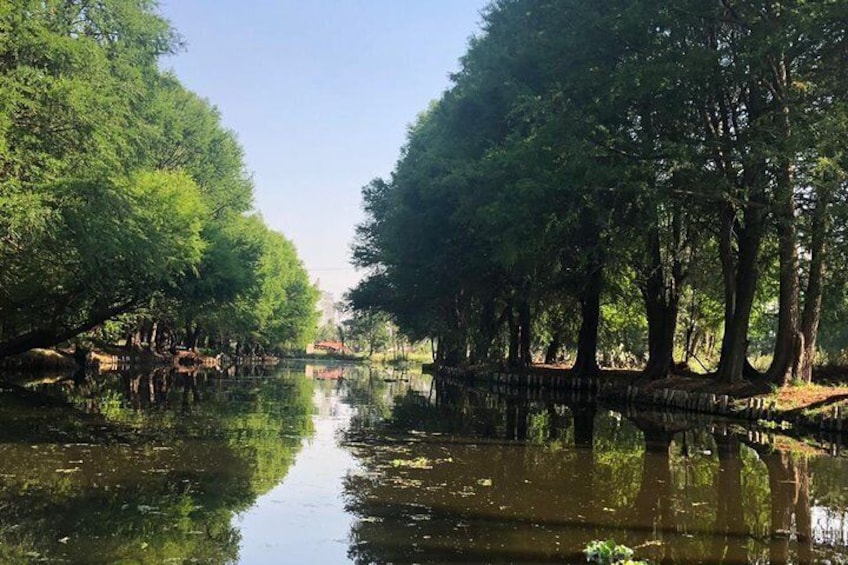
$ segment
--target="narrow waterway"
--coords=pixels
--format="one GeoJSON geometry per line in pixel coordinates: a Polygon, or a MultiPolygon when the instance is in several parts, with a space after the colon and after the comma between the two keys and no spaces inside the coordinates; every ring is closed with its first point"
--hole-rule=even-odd
{"type": "Polygon", "coordinates": [[[361,366],[288,363],[273,369],[220,373],[129,372],[72,378],[11,378],[0,394],[0,563],[541,563],[584,562],[581,550],[591,540],[613,538],[636,549],[637,556],[659,563],[848,563],[848,462],[829,444],[723,421],[614,409],[576,398],[529,400],[456,385],[414,373],[380,371],[361,366]]]}
{"type": "Polygon", "coordinates": [[[289,563],[343,563],[347,561],[348,535],[354,523],[353,517],[346,512],[341,494],[345,476],[357,469],[357,463],[351,453],[340,445],[339,437],[348,427],[355,409],[341,400],[337,387],[320,386],[315,395],[316,413],[313,417],[314,433],[304,443],[302,450],[286,477],[268,493],[258,498],[254,506],[235,520],[242,535],[240,559],[245,563],[280,563],[283,555],[289,563]]]}

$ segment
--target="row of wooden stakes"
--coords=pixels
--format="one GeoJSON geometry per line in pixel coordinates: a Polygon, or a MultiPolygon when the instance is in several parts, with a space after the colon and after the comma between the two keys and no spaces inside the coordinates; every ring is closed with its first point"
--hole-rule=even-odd
{"type": "Polygon", "coordinates": [[[440,375],[466,380],[483,380],[493,384],[511,387],[543,388],[555,391],[562,390],[581,390],[594,392],[598,399],[622,401],[628,404],[642,404],[708,414],[724,415],[751,420],[772,420],[777,415],[774,403],[766,403],[765,399],[756,398],[748,399],[745,405],[735,404],[729,396],[664,388],[660,389],[649,389],[631,385],[624,386],[611,380],[604,380],[596,377],[588,378],[566,378],[538,373],[523,373],[495,372],[483,374],[463,369],[443,366],[439,371],[440,375]]]}
{"type": "MultiPolygon", "coordinates": [[[[597,399],[621,402],[628,404],[647,405],[684,411],[725,416],[753,421],[764,420],[778,423],[788,417],[776,409],[775,402],[764,398],[751,398],[735,401],[729,395],[700,392],[694,392],[665,388],[644,388],[633,384],[625,386],[610,379],[586,378],[576,378],[548,375],[541,373],[525,373],[503,372],[481,373],[459,368],[443,367],[437,372],[442,375],[466,381],[480,381],[495,385],[495,390],[506,391],[517,388],[557,391],[587,391],[597,399]]],[[[848,432],[848,412],[835,405],[829,412],[822,412],[815,416],[791,414],[792,422],[807,428],[836,433],[848,432]]]]}

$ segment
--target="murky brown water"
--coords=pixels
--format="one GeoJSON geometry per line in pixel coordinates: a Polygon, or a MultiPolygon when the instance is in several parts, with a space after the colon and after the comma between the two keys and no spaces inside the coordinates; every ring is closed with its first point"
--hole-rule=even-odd
{"type": "Polygon", "coordinates": [[[625,413],[568,398],[530,401],[452,385],[425,376],[382,372],[354,366],[306,366],[301,363],[279,367],[268,374],[112,374],[82,381],[43,382],[0,392],[0,562],[141,563],[541,563],[584,562],[580,551],[589,540],[613,538],[636,549],[637,556],[661,563],[848,563],[848,468],[843,457],[825,455],[828,445],[704,419],[684,419],[661,414],[625,413]]]}

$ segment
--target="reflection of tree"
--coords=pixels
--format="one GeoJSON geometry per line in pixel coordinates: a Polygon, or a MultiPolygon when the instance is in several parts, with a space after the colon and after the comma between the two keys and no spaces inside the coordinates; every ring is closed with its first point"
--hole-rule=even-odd
{"type": "Polygon", "coordinates": [[[506,439],[513,440],[523,441],[527,440],[528,424],[528,403],[524,401],[520,401],[509,397],[506,401],[505,411],[506,421],[506,439]]]}
{"type": "Polygon", "coordinates": [[[625,514],[633,505],[642,483],[641,473],[644,457],[644,444],[642,432],[628,421],[602,412],[595,418],[594,429],[593,451],[594,463],[592,467],[594,485],[598,485],[598,503],[601,509],[608,507],[625,514]]]}
{"type": "MultiPolygon", "coordinates": [[[[0,497],[4,524],[16,524],[14,531],[0,527],[0,547],[29,551],[55,559],[109,563],[123,560],[155,562],[195,560],[204,563],[228,563],[238,561],[239,532],[231,525],[233,514],[247,509],[257,497],[275,485],[287,472],[305,435],[311,432],[312,383],[304,378],[221,379],[208,374],[157,371],[142,375],[128,374],[102,379],[94,404],[94,387],[47,390],[70,402],[62,410],[21,412],[21,418],[29,418],[30,430],[16,429],[16,437],[6,433],[0,447],[0,497]],[[74,406],[99,412],[93,415],[80,414],[74,406]],[[29,445],[38,440],[37,450],[29,445]],[[56,542],[67,537],[65,545],[56,542]]],[[[0,549],[0,560],[8,560],[0,549]]]]}
{"type": "Polygon", "coordinates": [[[341,390],[341,396],[348,404],[357,408],[350,424],[350,429],[355,430],[367,429],[389,416],[393,399],[390,390],[390,383],[385,380],[380,372],[371,367],[352,366],[347,368],[345,383],[341,390]]]}
{"type": "Polygon", "coordinates": [[[837,492],[848,491],[840,460],[804,460],[795,455],[767,450],[730,430],[717,432],[698,420],[641,412],[626,416],[581,403],[560,404],[552,400],[538,402],[436,380],[432,396],[408,390],[393,399],[385,418],[350,443],[364,470],[347,478],[344,491],[349,510],[359,519],[351,529],[350,557],[360,563],[425,560],[470,562],[578,560],[574,556],[587,540],[611,538],[640,548],[640,554],[658,563],[716,562],[737,564],[786,559],[802,563],[838,554],[810,543],[810,489],[819,488],[816,501],[831,495],[834,508],[846,508],[837,492]],[[770,545],[770,524],[781,530],[787,505],[791,505],[790,528],[800,543],[770,545]],[[811,482],[808,466],[821,465],[822,482],[811,482]],[[790,470],[773,469],[775,456],[790,470]]]}
{"type": "Polygon", "coordinates": [[[673,525],[671,509],[671,494],[669,489],[672,483],[669,452],[674,434],[660,427],[646,425],[640,427],[644,435],[645,449],[642,464],[642,481],[632,509],[630,520],[633,525],[637,527],[649,526],[654,537],[662,537],[662,533],[673,525]]]}
{"type": "Polygon", "coordinates": [[[617,532],[617,510],[625,508],[635,495],[634,473],[628,467],[641,450],[641,436],[633,427],[605,413],[600,419],[595,406],[567,406],[549,402],[534,402],[435,381],[434,402],[412,392],[396,398],[388,419],[371,432],[347,437],[364,470],[347,477],[344,491],[349,511],[360,517],[351,530],[350,557],[358,563],[381,563],[425,559],[462,562],[578,560],[582,544],[594,538],[614,536],[617,532]],[[623,486],[593,484],[596,476],[623,482],[623,486]],[[591,437],[598,428],[610,434],[599,441],[591,437]],[[608,450],[605,454],[591,448],[597,441],[608,450]]]}
{"type": "Polygon", "coordinates": [[[794,531],[798,544],[797,562],[802,563],[812,563],[812,526],[809,493],[809,474],[806,460],[803,456],[784,451],[774,450],[763,453],[762,458],[768,470],[771,496],[771,529],[770,562],[777,564],[790,562],[790,539],[793,533],[793,517],[794,519],[794,531]]]}
{"type": "Polygon", "coordinates": [[[585,403],[583,404],[575,404],[569,406],[573,414],[574,428],[574,442],[576,446],[592,450],[594,434],[594,425],[596,410],[596,405],[585,403]]]}
{"type": "Polygon", "coordinates": [[[406,431],[414,429],[430,432],[464,436],[506,439],[526,439],[528,431],[526,403],[514,402],[508,399],[494,399],[481,391],[450,385],[438,379],[433,382],[434,389],[433,402],[413,390],[408,390],[404,395],[396,397],[384,424],[392,431],[406,431]]]}
{"type": "Polygon", "coordinates": [[[744,518],[742,476],[743,463],[740,454],[740,441],[735,434],[716,434],[715,439],[719,465],[718,477],[715,485],[717,492],[717,508],[713,542],[713,555],[723,556],[722,563],[747,563],[747,553],[743,542],[748,534],[744,518]]]}
{"type": "MultiPolygon", "coordinates": [[[[738,440],[732,437],[714,437],[707,430],[684,418],[650,412],[631,415],[643,434],[645,450],[641,465],[641,480],[638,493],[627,521],[628,528],[636,532],[644,530],[650,533],[653,546],[648,556],[661,564],[704,559],[725,563],[746,563],[748,534],[743,520],[741,476],[742,465],[738,455],[738,440]],[[732,498],[726,499],[720,488],[727,488],[732,498]]],[[[638,544],[639,536],[632,543],[638,544]]]]}

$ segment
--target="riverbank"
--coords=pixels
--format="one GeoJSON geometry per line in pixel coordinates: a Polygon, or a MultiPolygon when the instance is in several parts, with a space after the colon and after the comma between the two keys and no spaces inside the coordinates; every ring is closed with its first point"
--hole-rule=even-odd
{"type": "Polygon", "coordinates": [[[792,385],[777,389],[763,382],[745,381],[738,383],[721,383],[707,376],[673,375],[665,379],[642,383],[640,371],[620,370],[604,370],[597,377],[581,378],[574,376],[571,370],[546,366],[534,367],[522,372],[444,367],[424,365],[423,370],[428,373],[475,385],[488,387],[494,392],[508,394],[525,393],[531,397],[584,396],[590,399],[618,405],[622,404],[696,413],[709,414],[762,423],[767,427],[802,428],[807,431],[839,434],[848,433],[848,386],[792,385]]]}
{"type": "Polygon", "coordinates": [[[397,358],[387,355],[375,355],[370,358],[365,356],[327,353],[300,353],[284,355],[280,357],[268,355],[232,357],[226,354],[208,355],[183,349],[171,353],[143,349],[130,351],[122,346],[101,345],[90,350],[78,351],[73,348],[34,349],[22,354],[0,359],[0,370],[33,373],[44,371],[74,371],[81,368],[98,370],[106,372],[130,368],[153,369],[174,366],[185,368],[194,366],[222,370],[235,365],[257,365],[268,366],[277,364],[282,360],[297,360],[322,363],[350,363],[380,367],[389,367],[403,370],[421,365],[423,358],[419,356],[411,356],[407,358],[397,358]]]}
{"type": "Polygon", "coordinates": [[[221,370],[233,365],[273,365],[279,362],[279,358],[274,356],[251,356],[231,357],[223,354],[209,355],[183,349],[178,350],[173,353],[148,350],[137,350],[129,351],[121,347],[105,346],[83,352],[72,349],[33,349],[23,354],[0,359],[0,369],[31,372],[58,370],[96,369],[102,371],[113,371],[129,368],[138,368],[151,369],[174,366],[181,367],[201,367],[221,370]]]}
{"type": "Polygon", "coordinates": [[[0,369],[8,370],[29,371],[56,370],[62,370],[66,369],[71,370],[77,368],[78,364],[73,352],[59,349],[46,349],[36,348],[21,354],[4,358],[0,358],[0,369]]]}

